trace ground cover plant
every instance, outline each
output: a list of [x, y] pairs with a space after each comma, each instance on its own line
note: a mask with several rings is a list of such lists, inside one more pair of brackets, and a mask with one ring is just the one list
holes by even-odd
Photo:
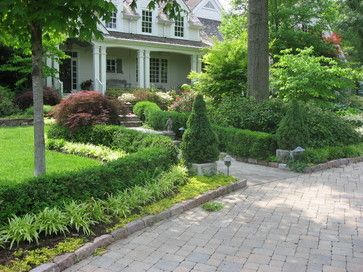
[[[0, 180], [0, 187], [7, 185], [13, 185], [18, 183], [27, 182], [27, 179], [33, 177], [33, 127], [29, 126], [30, 127], [0, 127], [0, 140], [1, 144], [0, 153], [1, 160], [0, 167], [0, 171], [1, 175]], [[100, 165], [99, 161], [74, 155], [70, 155], [52, 151], [47, 151], [46, 156], [48, 172], [53, 173], [76, 171], [83, 169]]]
[[[91, 208], [89, 213], [86, 212], [84, 218], [88, 218], [88, 220], [84, 220], [87, 224], [94, 221], [101, 222], [98, 217], [102, 214], [102, 219], [107, 219], [114, 217], [112, 224], [106, 223], [107, 228], [95, 228], [91, 225], [89, 226], [92, 231], [96, 231], [98, 235], [103, 233], [117, 228], [127, 223], [143, 216], [158, 213], [166, 209], [179, 202], [190, 199], [203, 193], [210, 190], [233, 183], [236, 179], [230, 176], [219, 175], [210, 177], [187, 177], [185, 168], [177, 166], [157, 177], [158, 181], [147, 183], [147, 185], [142, 187], [137, 186], [118, 195], [114, 195], [105, 201], [93, 200], [82, 203], [73, 203], [73, 211], [80, 207], [79, 205], [87, 205]], [[10, 255], [0, 268], [7, 272], [24, 272], [35, 266], [50, 260], [56, 255], [67, 252], [72, 251], [88, 240], [92, 236], [82, 235], [80, 239], [68, 238], [65, 241], [50, 247], [45, 247], [33, 250], [12, 250]], [[39, 218], [42, 212], [34, 216]], [[70, 227], [74, 234], [74, 227]]]
[[75, 143], [63, 140], [64, 139], [47, 139], [46, 146], [49, 150], [53, 150], [68, 154], [73, 154], [92, 158], [102, 160], [100, 161], [107, 162], [112, 161], [126, 156], [128, 154], [121, 150], [113, 150], [109, 148], [102, 146], [89, 144], [79, 143]]
[[222, 203], [211, 201], [213, 202], [208, 202], [202, 205], [202, 208], [207, 211], [210, 212], [216, 212], [221, 210], [222, 208], [223, 210], [224, 205]]

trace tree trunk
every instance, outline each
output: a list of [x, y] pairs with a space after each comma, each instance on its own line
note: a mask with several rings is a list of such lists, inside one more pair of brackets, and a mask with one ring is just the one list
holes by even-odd
[[269, 65], [268, 42], [268, 0], [249, 0], [248, 3], [248, 74], [247, 83], [248, 95], [254, 97], [257, 101], [261, 101], [269, 97]]
[[45, 164], [45, 151], [44, 128], [43, 105], [43, 78], [42, 73], [43, 59], [42, 36], [42, 29], [40, 25], [36, 24], [31, 24], [30, 27], [31, 33], [32, 55], [32, 85], [33, 91], [34, 113], [34, 171], [35, 177], [45, 173], [46, 169]]

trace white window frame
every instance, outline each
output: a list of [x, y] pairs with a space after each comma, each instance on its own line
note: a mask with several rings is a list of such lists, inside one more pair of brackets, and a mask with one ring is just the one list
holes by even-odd
[[204, 9], [213, 10], [215, 11], [216, 9], [212, 2], [210, 1], [209, 0], [205, 6], [204, 4]]
[[106, 28], [112, 29], [116, 29], [117, 27], [117, 13], [118, 12], [114, 11], [111, 16], [110, 21], [106, 23]]
[[107, 58], [106, 61], [106, 72], [109, 73], [117, 73], [117, 62], [115, 58]]
[[159, 58], [150, 58], [150, 83], [164, 83], [162, 84], [168, 83], [168, 61], [167, 59]]
[[175, 18], [174, 27], [174, 36], [179, 37], [184, 37], [184, 29], [185, 31], [184, 24], [184, 17], [182, 16], [177, 16], [179, 17]]
[[147, 33], [151, 34], [153, 29], [152, 30], [153, 19], [153, 15], [152, 11], [145, 9], [143, 9], [142, 12], [141, 28], [141, 32], [143, 33]]

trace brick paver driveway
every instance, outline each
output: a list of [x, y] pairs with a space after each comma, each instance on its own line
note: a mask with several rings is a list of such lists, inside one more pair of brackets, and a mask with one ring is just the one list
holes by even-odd
[[66, 271], [106, 271], [229, 271], [363, 271], [363, 219], [362, 215], [363, 197], [363, 163], [308, 175], [301, 175], [257, 185], [252, 185], [245, 190], [239, 191], [220, 199], [225, 205], [222, 211], [215, 213], [208, 213], [199, 208], [195, 209], [134, 234], [127, 239], [116, 242], [110, 246], [105, 254], [87, 259]]

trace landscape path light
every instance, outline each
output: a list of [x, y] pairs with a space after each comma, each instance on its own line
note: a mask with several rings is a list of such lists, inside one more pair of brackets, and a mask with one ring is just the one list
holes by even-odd
[[227, 176], [229, 176], [229, 168], [231, 165], [231, 160], [232, 160], [231, 156], [227, 155], [224, 157], [224, 164], [226, 165], [227, 169]]

